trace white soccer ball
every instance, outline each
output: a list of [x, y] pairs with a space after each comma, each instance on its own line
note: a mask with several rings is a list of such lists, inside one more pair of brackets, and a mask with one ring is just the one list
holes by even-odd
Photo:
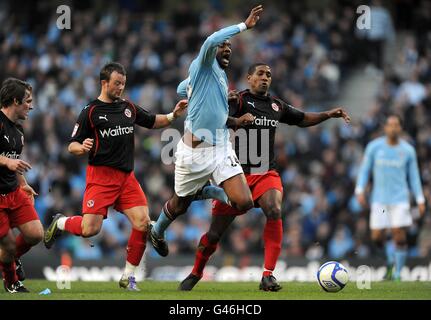
[[331, 261], [323, 264], [319, 269], [317, 273], [317, 280], [321, 288], [327, 292], [337, 292], [344, 288], [347, 283], [348, 283], [349, 277], [347, 269], [340, 263], [335, 261]]

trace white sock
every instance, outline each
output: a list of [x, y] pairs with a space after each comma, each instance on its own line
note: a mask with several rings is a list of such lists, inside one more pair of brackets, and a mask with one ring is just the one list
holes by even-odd
[[57, 220], [57, 225], [58, 229], [62, 230], [66, 230], [64, 229], [65, 227], [65, 223], [68, 218], [69, 217], [62, 217]]
[[134, 275], [135, 271], [138, 266], [133, 265], [127, 261], [126, 260], [126, 265], [124, 271], [124, 276], [127, 277]]

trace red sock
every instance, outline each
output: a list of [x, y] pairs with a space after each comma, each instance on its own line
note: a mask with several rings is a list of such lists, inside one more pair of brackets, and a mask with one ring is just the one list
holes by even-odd
[[2, 274], [3, 278], [5, 281], [7, 286], [8, 286], [18, 281], [18, 278], [15, 271], [16, 267], [15, 261], [14, 261], [10, 263], [4, 263], [0, 262], [0, 266], [2, 267]]
[[65, 224], [65, 228], [64, 230], [69, 232], [75, 235], [80, 236], [82, 235], [82, 221], [83, 217], [81, 216], [74, 216], [66, 219]]
[[31, 246], [32, 245], [27, 244], [22, 234], [19, 234], [16, 238], [16, 251], [15, 258], [19, 258], [24, 254], [30, 250]]
[[282, 221], [281, 219], [274, 220], [268, 219], [265, 226], [263, 235], [265, 251], [264, 258], [264, 269], [263, 276], [267, 276], [272, 274], [272, 272], [275, 268], [276, 263], [281, 251], [282, 238], [283, 234]]
[[192, 271], [192, 275], [193, 274], [197, 276], [202, 277], [203, 273], [203, 270], [208, 260], [212, 254], [216, 251], [217, 247], [217, 243], [212, 244], [208, 241], [207, 234], [205, 234], [201, 237], [196, 254], [194, 266]]
[[138, 266], [141, 260], [145, 250], [146, 246], [147, 232], [145, 231], [139, 231], [135, 229], [132, 228], [131, 234], [128, 242], [127, 249], [127, 261], [133, 265]]

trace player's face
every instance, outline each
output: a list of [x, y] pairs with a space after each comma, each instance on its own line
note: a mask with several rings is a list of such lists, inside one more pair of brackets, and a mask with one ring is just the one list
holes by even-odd
[[219, 65], [222, 69], [226, 69], [228, 66], [230, 61], [230, 57], [232, 52], [231, 45], [230, 41], [226, 41], [224, 42], [218, 46], [216, 57], [217, 61], [218, 61]]
[[265, 65], [260, 65], [262, 66], [257, 66], [253, 74], [252, 75], [248, 75], [247, 79], [251, 90], [253, 92], [262, 95], [266, 95], [268, 91], [272, 81], [272, 76], [270, 67]]
[[388, 118], [384, 127], [385, 134], [391, 139], [396, 139], [401, 135], [402, 129], [400, 122], [398, 118], [394, 116], [392, 116]]
[[22, 120], [26, 120], [28, 117], [29, 112], [33, 109], [32, 104], [33, 99], [32, 98], [32, 94], [29, 90], [25, 90], [25, 94], [21, 104], [18, 104], [18, 102], [16, 102], [16, 111], [17, 119]]
[[123, 92], [125, 87], [126, 81], [126, 76], [121, 74], [116, 71], [112, 71], [109, 81], [106, 82], [106, 92], [109, 98], [114, 101], [120, 98], [121, 98]]

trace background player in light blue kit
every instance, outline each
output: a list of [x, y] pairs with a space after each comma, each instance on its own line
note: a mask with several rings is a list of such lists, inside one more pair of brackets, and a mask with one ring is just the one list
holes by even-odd
[[[231, 53], [231, 45], [228, 39], [241, 32], [254, 27], [264, 8], [260, 5], [253, 8], [245, 22], [221, 29], [209, 36], [203, 44], [198, 55], [192, 62], [189, 68], [189, 77], [179, 85], [177, 90], [180, 95], [186, 94], [189, 101], [189, 108], [183, 138], [179, 141], [175, 155], [175, 195], [166, 202], [157, 221], [150, 232], [151, 242], [158, 253], [162, 256], [166, 256], [169, 252], [164, 236], [165, 231], [172, 221], [185, 212], [198, 193], [202, 190], [203, 197], [219, 198], [227, 203], [226, 194], [233, 206], [239, 210], [247, 210], [253, 207], [252, 195], [246, 181], [243, 171], [230, 142], [226, 122], [228, 118], [228, 81], [225, 70], [229, 64]], [[219, 188], [211, 186], [204, 188], [210, 178], [224, 189], [225, 193]], [[251, 123], [254, 119], [250, 114], [248, 119], [244, 117], [244, 124]]]
[[[383, 249], [386, 238], [386, 230], [391, 229], [396, 248], [393, 257], [387, 249], [387, 264], [388, 268], [385, 279], [400, 280], [400, 274], [406, 260], [407, 253], [406, 230], [412, 223], [412, 217], [410, 213], [410, 199], [409, 186], [418, 205], [421, 216], [425, 213], [425, 201], [422, 189], [415, 150], [408, 142], [400, 138], [402, 131], [402, 119], [396, 115], [389, 115], [386, 120], [384, 127], [385, 135], [370, 142], [366, 147], [365, 154], [360, 170], [355, 191], [358, 201], [363, 207], [367, 206], [365, 191], [366, 186], [371, 175], [372, 179], [370, 223], [371, 235], [373, 241], [379, 249]], [[395, 273], [391, 273], [395, 263]]]

